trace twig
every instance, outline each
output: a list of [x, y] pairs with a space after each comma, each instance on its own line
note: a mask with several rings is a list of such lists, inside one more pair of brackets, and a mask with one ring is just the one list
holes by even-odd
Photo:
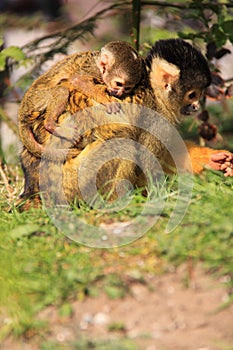
[[229, 82], [233, 81], [233, 77], [227, 79], [225, 79], [225, 82]]
[[[123, 2], [123, 1], [116, 4], [114, 4], [104, 9], [99, 11], [93, 16], [89, 18], [62, 31], [57, 31], [53, 33], [34, 40], [28, 43], [21, 48], [24, 50], [28, 50], [26, 49], [32, 50], [34, 46], [34, 48], [38, 48], [38, 45], [42, 42], [48, 39], [52, 39], [58, 37], [57, 44], [59, 44], [59, 40], [60, 41], [64, 40], [63, 45], [62, 44], [63, 48], [68, 46], [69, 42], [76, 39], [81, 36], [81, 37], [87, 32], [92, 32], [95, 27], [95, 23], [97, 19], [98, 19], [104, 14], [105, 14], [110, 11], [118, 8], [122, 9], [122, 5], [128, 5], [131, 3], [129, 2]], [[56, 42], [53, 46], [55, 47]], [[51, 43], [50, 46], [51, 48]]]
[[1, 162], [0, 165], [0, 174], [3, 180], [3, 182], [8, 193], [9, 198], [12, 198], [13, 191], [10, 185], [9, 184], [8, 178], [7, 177], [3, 169], [2, 164]]
[[[61, 31], [57, 31], [53, 33], [43, 36], [32, 41], [21, 47], [22, 50], [26, 53], [27, 57], [35, 62], [35, 67], [39, 65], [40, 66], [47, 60], [52, 57], [57, 53], [62, 53], [66, 54], [69, 45], [76, 40], [85, 38], [85, 35], [92, 34], [96, 26], [96, 21], [108, 13], [113, 10], [119, 9], [121, 11], [130, 5], [131, 5], [131, 1], [124, 1], [122, 0], [97, 12], [94, 16], [90, 17], [79, 23], [69, 27]], [[38, 53], [38, 48], [43, 51]], [[34, 68], [31, 70], [34, 71]], [[51, 44], [51, 40], [53, 41]]]
[[139, 44], [140, 28], [141, 4], [140, 0], [133, 0], [132, 17], [132, 30], [133, 42], [136, 50], [138, 51], [139, 49]]
[[[179, 9], [186, 9], [193, 8], [197, 8], [197, 5], [193, 3], [190, 3], [190, 2], [185, 5], [185, 4], [165, 2], [156, 1], [150, 0], [152, 1], [141, 1], [141, 5], [148, 5], [164, 7], [171, 7]], [[219, 3], [218, 6], [225, 6], [229, 8], [233, 8], [233, 3], [231, 2], [229, 3]], [[202, 3], [202, 6], [204, 6], [207, 8], [211, 8], [211, 7], [216, 4], [211, 3]]]

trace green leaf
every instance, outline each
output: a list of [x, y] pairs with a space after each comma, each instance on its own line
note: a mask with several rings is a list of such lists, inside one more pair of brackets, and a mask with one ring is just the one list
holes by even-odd
[[197, 37], [196, 33], [190, 33], [178, 32], [178, 36], [183, 39], [187, 39], [192, 40], [196, 38]]
[[6, 57], [0, 53], [0, 71], [4, 71], [5, 70], [6, 62]]
[[222, 26], [222, 28], [226, 34], [230, 35], [232, 38], [233, 34], [233, 20], [230, 20], [223, 22], [221, 26]]
[[6, 48], [1, 51], [1, 55], [5, 55], [3, 56], [8, 57], [15, 59], [17, 61], [24, 60], [26, 57], [25, 53], [19, 47], [13, 46], [11, 46]]
[[231, 42], [232, 44], [233, 42], [233, 35], [231, 35], [230, 34], [229, 39]]
[[38, 231], [41, 231], [41, 227], [37, 224], [27, 224], [23, 225], [20, 225], [17, 227], [13, 229], [9, 232], [9, 236], [13, 239], [18, 239], [24, 236], [28, 236]]
[[227, 41], [227, 37], [226, 35], [217, 24], [214, 24], [211, 29], [211, 32], [215, 38], [216, 45], [219, 47], [223, 46], [226, 42]]

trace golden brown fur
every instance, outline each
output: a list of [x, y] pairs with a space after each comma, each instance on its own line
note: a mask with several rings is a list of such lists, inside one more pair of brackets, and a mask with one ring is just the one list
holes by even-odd
[[[83, 149], [78, 156], [71, 159], [67, 159], [63, 165], [57, 162], [54, 163], [46, 160], [42, 166], [41, 179], [42, 189], [51, 191], [55, 196], [55, 202], [62, 205], [65, 199], [68, 203], [83, 197], [80, 191], [80, 184], [83, 192], [88, 192], [94, 180], [91, 168], [98, 170], [96, 186], [103, 194], [112, 193], [114, 199], [119, 179], [128, 179], [134, 187], [147, 185], [146, 178], [137, 165], [142, 161], [146, 169], [151, 169], [151, 158], [143, 155], [133, 145], [126, 150], [126, 154], [130, 154], [131, 160], [120, 159], [116, 150], [114, 160], [109, 160], [99, 170], [98, 165], [99, 158], [104, 159], [109, 154], [104, 146], [107, 140], [115, 140], [116, 149], [120, 149], [122, 139], [128, 139], [142, 145], [152, 153], [161, 163], [164, 169], [169, 172], [175, 171], [175, 165], [172, 157], [159, 137], [169, 140], [172, 128], [168, 127], [168, 123], [175, 126], [181, 121], [180, 114], [189, 114], [196, 111], [200, 94], [209, 83], [209, 69], [198, 52], [195, 62], [196, 51], [186, 45], [185, 47], [188, 55], [190, 49], [193, 65], [191, 70], [183, 66], [184, 56], [181, 51], [182, 60], [175, 62], [171, 62], [163, 57], [163, 49], [168, 42], [174, 47], [174, 43], [164, 41], [152, 54], [151, 62], [148, 66], [149, 77], [146, 73], [132, 95], [125, 98], [122, 102], [137, 104], [147, 107], [152, 111], [149, 118], [141, 111], [131, 114], [130, 108], [123, 105], [124, 123], [104, 124], [93, 129], [92, 113], [86, 120], [91, 129], [84, 133], [78, 147]], [[190, 153], [194, 173], [199, 173], [209, 161], [210, 155], [218, 151], [197, 147], [192, 144], [186, 143], [189, 153], [177, 150], [178, 166], [188, 171], [192, 171], [189, 159]], [[26, 178], [29, 182], [25, 188], [24, 197], [35, 193], [35, 190], [39, 190], [38, 179], [38, 173]], [[56, 148], [63, 141], [51, 135], [44, 143], [54, 144]], [[70, 100], [69, 107], [72, 114], [76, 110], [72, 107], [80, 104], [74, 99], [78, 97], [74, 94]], [[97, 108], [94, 118], [101, 119], [103, 114]], [[183, 41], [176, 41], [178, 49], [182, 51]], [[27, 161], [26, 168], [28, 168], [29, 161], [24, 153], [22, 159]], [[193, 69], [196, 70], [197, 82], [193, 78]], [[69, 119], [63, 114], [63, 124]], [[152, 129], [152, 135], [146, 131]], [[59, 181], [61, 188], [56, 188]], [[81, 168], [82, 177], [78, 175]], [[59, 189], [63, 193], [60, 198]], [[76, 118], [75, 113], [71, 118]], [[36, 157], [35, 163], [39, 161]], [[139, 125], [139, 129], [134, 124]], [[82, 130], [78, 131], [82, 134]]]

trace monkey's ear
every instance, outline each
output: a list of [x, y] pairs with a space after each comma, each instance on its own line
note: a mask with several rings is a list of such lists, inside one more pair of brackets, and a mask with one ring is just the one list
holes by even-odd
[[101, 71], [102, 75], [103, 74], [107, 71], [109, 71], [111, 67], [112, 67], [115, 61], [115, 59], [111, 52], [110, 51], [103, 48], [101, 50], [99, 63], [99, 67]]
[[152, 86], [158, 86], [163, 89], [167, 91], [170, 91], [172, 86], [175, 81], [179, 79], [180, 70], [177, 66], [162, 59], [158, 57], [154, 57], [152, 60], [150, 75], [150, 79]]

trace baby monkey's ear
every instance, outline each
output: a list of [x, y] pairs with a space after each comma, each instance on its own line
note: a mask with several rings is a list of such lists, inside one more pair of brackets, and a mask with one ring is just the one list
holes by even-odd
[[110, 71], [115, 62], [115, 60], [114, 56], [110, 51], [105, 48], [102, 48], [100, 54], [100, 58], [98, 64], [100, 70], [102, 74], [103, 74]]
[[177, 66], [162, 59], [158, 57], [154, 57], [152, 60], [151, 69], [149, 75], [150, 73], [150, 78], [151, 84], [153, 88], [159, 87], [163, 89], [168, 92], [171, 91], [173, 85], [179, 78], [180, 71], [178, 67]]

